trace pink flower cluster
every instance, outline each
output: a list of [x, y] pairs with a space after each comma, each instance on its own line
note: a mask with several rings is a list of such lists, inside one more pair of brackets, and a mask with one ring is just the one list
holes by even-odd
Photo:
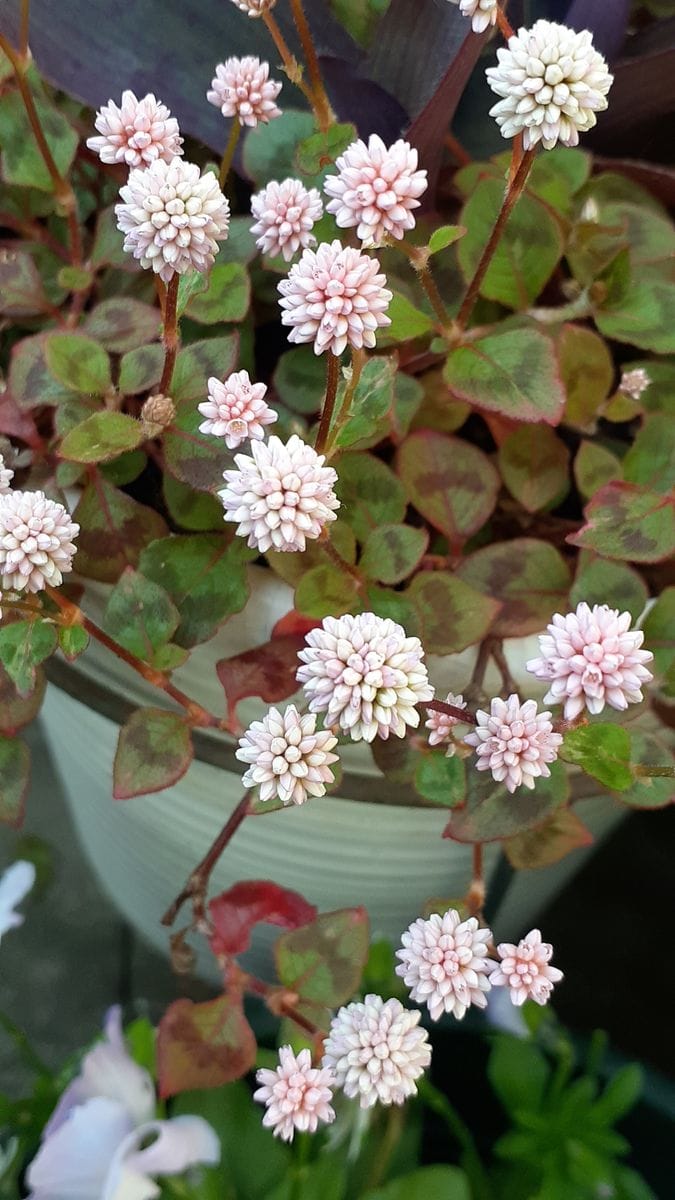
[[95, 126], [101, 135], [87, 139], [87, 147], [98, 155], [103, 163], [123, 163], [130, 168], [145, 168], [160, 159], [168, 163], [175, 157], [182, 154], [182, 141], [177, 120], [171, 116], [169, 109], [150, 93], [139, 100], [132, 90], [125, 90], [122, 95], [121, 105], [117, 106], [111, 99], [96, 115]]
[[268, 407], [264, 399], [267, 391], [266, 385], [261, 383], [252, 384], [248, 372], [244, 370], [232, 374], [223, 382], [214, 377], [208, 378], [208, 399], [198, 405], [198, 410], [206, 419], [199, 427], [201, 432], [224, 438], [228, 449], [236, 449], [244, 440], [259, 440], [264, 438], [264, 426], [276, 421], [277, 413]]
[[206, 94], [207, 100], [218, 108], [225, 118], [237, 118], [241, 126], [254, 127], [261, 123], [267, 123], [272, 119], [280, 116], [281, 112], [275, 102], [282, 86], [280, 82], [269, 79], [269, 64], [250, 55], [243, 58], [232, 57], [216, 66], [216, 73]]
[[478, 727], [463, 739], [477, 750], [477, 770], [490, 770], [496, 781], [503, 782], [510, 793], [522, 786], [533, 789], [536, 777], [549, 777], [548, 763], [554, 761], [563, 739], [561, 734], [554, 732], [549, 712], [538, 713], [536, 701], [529, 700], [522, 704], [516, 694], [511, 694], [506, 701], [499, 698], [492, 699], [490, 713], [480, 710], [476, 713]]
[[296, 1056], [290, 1045], [280, 1047], [278, 1068], [274, 1069], [260, 1069], [255, 1077], [260, 1085], [253, 1098], [267, 1107], [262, 1123], [284, 1141], [292, 1141], [296, 1129], [300, 1132], [315, 1132], [320, 1122], [328, 1124], [336, 1118], [331, 1103], [335, 1078], [329, 1067], [317, 1068], [312, 1067], [310, 1051], [304, 1048]]

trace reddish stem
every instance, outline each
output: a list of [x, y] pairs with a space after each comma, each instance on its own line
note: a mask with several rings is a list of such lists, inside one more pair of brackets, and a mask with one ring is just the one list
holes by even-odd
[[465, 709], [464, 709], [436, 699], [424, 702], [424, 708], [447, 715], [461, 722], [470, 724], [477, 725], [477, 719], [472, 713]]
[[333, 113], [325, 90], [318, 59], [311, 32], [303, 7], [302, 0], [291, 0], [291, 9], [306, 61], [313, 95], [313, 105], [320, 131], [325, 132], [333, 122]]
[[178, 348], [178, 326], [177, 307], [179, 280], [179, 276], [175, 273], [167, 285], [164, 309], [163, 343], [165, 352], [164, 366], [158, 390], [160, 395], [170, 395], [170, 389]]
[[193, 925], [204, 929], [207, 923], [206, 910], [206, 893], [210, 877], [218, 861], [239, 827], [251, 810], [251, 791], [246, 791], [201, 861], [191, 873], [182, 890], [169, 907], [161, 919], [162, 925], [171, 926], [174, 922], [179, 911], [188, 900], [192, 900], [193, 914]]
[[340, 358], [328, 351], [327, 358], [327, 373], [326, 392], [315, 444], [316, 451], [320, 454], [324, 453], [327, 444], [336, 398], [339, 379], [340, 365]]

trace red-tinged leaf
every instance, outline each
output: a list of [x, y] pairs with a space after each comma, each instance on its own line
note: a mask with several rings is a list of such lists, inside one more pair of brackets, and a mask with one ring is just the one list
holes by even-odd
[[411, 502], [419, 512], [448, 538], [453, 545], [460, 544], [479, 529], [489, 518], [494, 508], [499, 488], [499, 477], [486, 455], [465, 441], [428, 430], [418, 430], [405, 439], [399, 448], [397, 458], [397, 471]]
[[404, 594], [415, 606], [419, 615], [422, 627], [421, 637], [427, 653], [444, 654], [457, 653], [478, 642], [485, 637], [501, 608], [499, 601], [468, 585], [455, 574], [444, 571], [422, 571], [417, 574]]
[[157, 1048], [159, 1088], [163, 1099], [187, 1090], [219, 1087], [243, 1076], [254, 1065], [257, 1047], [254, 1034], [244, 1015], [240, 995], [222, 995], [214, 1000], [203, 1003], [194, 1003], [187, 999], [179, 999], [171, 1005], [160, 1021]]
[[30, 778], [30, 754], [27, 746], [20, 739], [0, 736], [0, 822], [8, 824], [14, 828], [20, 827], [23, 821], [25, 804]]
[[443, 375], [454, 396], [477, 407], [525, 422], [544, 422], [555, 425], [560, 421], [566, 399], [554, 343], [550, 338], [536, 330], [528, 328], [503, 329], [451, 351], [446, 361]]
[[140, 504], [131, 497], [109, 483], [96, 471], [82, 494], [73, 518], [81, 525], [77, 541], [77, 568], [80, 575], [105, 582], [115, 582], [126, 566], [136, 566], [143, 548], [168, 532], [162, 517], [152, 509]]
[[495, 543], [475, 552], [462, 561], [455, 574], [476, 589], [501, 602], [502, 608], [494, 620], [492, 630], [499, 637], [523, 636], [541, 631], [556, 611], [564, 611], [571, 580], [568, 566], [556, 549], [545, 541], [527, 538], [517, 538], [507, 542]]
[[145, 708], [135, 711], [120, 731], [113, 769], [113, 798], [119, 800], [161, 791], [173, 785], [186, 773], [193, 759], [193, 750], [191, 734], [181, 715], [160, 709]]
[[241, 881], [209, 902], [209, 910], [213, 927], [210, 943], [214, 953], [233, 956], [248, 950], [252, 928], [261, 922], [292, 930], [311, 923], [317, 917], [317, 909], [298, 893], [266, 880]]
[[314, 922], [282, 936], [276, 943], [275, 954], [278, 975], [281, 982], [305, 1000], [331, 1007], [335, 1007], [349, 1000], [359, 986], [369, 947], [369, 925], [367, 911], [362, 907], [344, 909], [320, 915]]
[[565, 805], [569, 796], [569, 783], [564, 765], [558, 762], [551, 763], [551, 777], [537, 779], [533, 790], [522, 787], [511, 795], [502, 784], [495, 781], [489, 771], [479, 772], [470, 761], [467, 765], [467, 802], [453, 810], [442, 836], [463, 843], [487, 842], [504, 840], [539, 826], [548, 820], [551, 814]]
[[675, 497], [672, 492], [665, 495], [642, 486], [620, 482], [610, 482], [596, 493], [584, 510], [586, 524], [575, 534], [568, 536], [567, 541], [575, 545], [593, 550], [605, 557], [638, 562], [658, 562], [675, 555]]
[[22, 728], [31, 722], [39, 712], [45, 692], [46, 682], [44, 672], [39, 666], [35, 673], [36, 679], [34, 688], [29, 694], [20, 695], [14, 683], [1, 663], [0, 665], [0, 733], [12, 736]]
[[504, 851], [511, 865], [516, 869], [530, 869], [547, 867], [559, 861], [573, 850], [591, 845], [594, 839], [591, 833], [571, 808], [562, 808], [553, 812], [547, 821], [537, 829], [524, 832], [506, 840], [504, 844]]
[[291, 635], [304, 639], [307, 633], [321, 625], [320, 620], [306, 616], [292, 609], [277, 621], [272, 630], [272, 639]]
[[216, 665], [216, 671], [225, 692], [230, 720], [234, 717], [237, 704], [243, 699], [252, 696], [259, 697], [269, 704], [273, 704], [292, 696], [298, 687], [295, 678], [298, 667], [298, 652], [304, 644], [304, 636], [291, 634], [275, 638], [269, 642], [226, 659], [220, 660]]
[[4, 395], [0, 395], [0, 433], [10, 437], [16, 437], [33, 446], [39, 443], [39, 436], [34, 422], [28, 413], [22, 412], [9, 392], [5, 392]]

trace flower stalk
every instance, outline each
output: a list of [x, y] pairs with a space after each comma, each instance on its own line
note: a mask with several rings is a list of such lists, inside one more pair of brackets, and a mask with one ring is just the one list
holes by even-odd
[[167, 285], [164, 309], [163, 340], [165, 356], [162, 374], [158, 389], [160, 394], [169, 396], [178, 347], [178, 322], [177, 307], [179, 280], [179, 274], [174, 274]]
[[191, 873], [181, 891], [161, 918], [161, 923], [166, 926], [172, 926], [181, 908], [189, 899], [192, 903], [193, 926], [204, 932], [208, 932], [208, 921], [206, 909], [206, 894], [211, 875], [222, 854], [245, 818], [250, 814], [252, 807], [251, 802], [252, 792], [247, 789], [200, 862]]
[[223, 190], [231, 167], [238, 142], [240, 137], [241, 126], [236, 117], [233, 121], [229, 136], [221, 161], [219, 171], [219, 183]]
[[264, 10], [261, 16], [280, 55], [287, 77], [303, 92], [311, 107], [315, 109], [315, 102], [312, 90], [303, 78], [302, 68], [291, 51], [275, 18], [269, 10]]
[[415, 270], [420, 283], [428, 299], [443, 334], [448, 334], [452, 328], [452, 321], [448, 313], [430, 268], [428, 251], [423, 247], [416, 246], [403, 239], [399, 244], [401, 249]]
[[315, 449], [318, 454], [324, 453], [328, 443], [329, 433], [336, 400], [340, 369], [340, 358], [328, 350], [326, 365], [327, 369], [326, 386], [326, 392], [316, 439]]
[[308, 69], [313, 99], [313, 105], [320, 131], [325, 133], [333, 122], [334, 117], [322, 78], [318, 57], [309, 25], [303, 7], [302, 0], [291, 0], [291, 10], [303, 50]]

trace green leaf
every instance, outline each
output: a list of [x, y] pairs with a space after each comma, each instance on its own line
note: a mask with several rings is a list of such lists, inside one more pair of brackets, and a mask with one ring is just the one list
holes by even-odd
[[103, 628], [130, 652], [149, 663], [154, 664], [157, 651], [164, 647], [176, 631], [180, 622], [180, 614], [164, 589], [131, 568], [127, 567], [110, 594], [103, 619]]
[[456, 757], [447, 757], [442, 750], [434, 750], [421, 756], [415, 772], [414, 785], [417, 792], [428, 801], [443, 807], [454, 808], [464, 801], [466, 792], [465, 769], [462, 760]]
[[281, 116], [267, 124], [261, 123], [247, 133], [243, 151], [243, 163], [246, 174], [254, 180], [257, 188], [261, 188], [273, 179], [282, 180], [295, 174], [295, 155], [300, 144], [308, 139], [315, 131], [314, 120], [310, 113], [286, 108]]
[[372, 531], [365, 544], [359, 565], [361, 571], [369, 578], [388, 584], [399, 583], [410, 575], [415, 569], [428, 546], [428, 534], [426, 530], [404, 525], [388, 524], [379, 527]]
[[185, 315], [191, 319], [203, 324], [211, 324], [242, 321], [246, 315], [250, 306], [251, 290], [249, 275], [245, 267], [235, 262], [221, 263], [217, 262], [208, 274], [208, 283], [205, 291], [193, 292], [186, 305]]
[[60, 287], [64, 288], [67, 292], [86, 292], [92, 285], [94, 281], [94, 274], [89, 268], [71, 265], [67, 265], [62, 267], [58, 272], [57, 281]]
[[100, 474], [96, 474], [85, 487], [72, 519], [81, 525], [77, 541], [77, 568], [80, 575], [106, 582], [115, 582], [125, 567], [137, 565], [141, 550], [149, 543], [166, 535], [167, 528], [161, 516], [153, 510], [139, 503], [106, 481]]
[[446, 225], [438, 228], [433, 232], [429, 240], [428, 247], [430, 255], [435, 255], [448, 247], [466, 235], [467, 231], [462, 225]]
[[39, 406], [57, 405], [72, 399], [77, 401], [81, 399], [76, 392], [65, 387], [49, 372], [45, 358], [45, 335], [39, 334], [22, 339], [12, 347], [9, 371], [9, 388], [12, 398], [23, 411]]
[[137, 709], [120, 730], [113, 768], [113, 798], [119, 800], [161, 791], [172, 786], [185, 775], [193, 759], [193, 751], [191, 733], [182, 715], [156, 708]]
[[675, 486], [675, 425], [672, 414], [665, 413], [653, 413], [645, 419], [633, 442], [623, 460], [623, 472], [625, 480], [631, 483], [647, 485], [657, 492], [670, 492]]
[[94, 413], [72, 429], [64, 438], [59, 452], [63, 458], [80, 463], [93, 463], [109, 461], [128, 451], [136, 448], [145, 438], [145, 432], [141, 423], [133, 417], [119, 412], [105, 410]]
[[117, 220], [113, 205], [100, 211], [96, 225], [96, 230], [90, 258], [92, 267], [113, 266], [131, 273], [139, 270], [138, 264], [123, 248], [124, 236], [117, 226]]
[[558, 424], [566, 400], [553, 341], [540, 332], [527, 328], [517, 328], [480, 338], [451, 352], [445, 362], [444, 377], [455, 397], [478, 407], [519, 421]]
[[119, 390], [122, 395], [134, 395], [149, 390], [158, 384], [161, 377], [164, 358], [164, 350], [160, 345], [152, 344], [142, 346], [125, 354], [121, 360], [119, 378]]
[[58, 630], [58, 639], [59, 647], [65, 656], [69, 661], [73, 661], [86, 650], [89, 644], [89, 635], [85, 629], [79, 625], [73, 625], [71, 626], [60, 626]]
[[675, 660], [675, 586], [665, 589], [647, 615], [643, 624], [645, 639], [645, 647], [654, 654], [656, 668], [659, 674], [665, 674]]
[[675, 498], [634, 484], [611, 482], [598, 491], [584, 509], [586, 524], [575, 534], [568, 536], [567, 541], [572, 544], [593, 550], [607, 557], [649, 563], [669, 558], [675, 553]]
[[499, 448], [498, 456], [499, 468], [504, 481], [511, 494], [531, 513], [556, 506], [565, 496], [569, 488], [569, 452], [565, 444], [550, 427], [541, 425], [521, 426], [508, 436]]
[[179, 277], [178, 290], [176, 309], [178, 318], [182, 317], [188, 304], [192, 297], [205, 291], [208, 285], [208, 276], [201, 272], [197, 271], [188, 271]]
[[399, 448], [397, 456], [397, 472], [413, 505], [432, 525], [446, 535], [453, 548], [457, 548], [486, 523], [494, 508], [499, 488], [499, 476], [485, 454], [465, 441], [428, 430], [418, 430], [405, 439]]
[[540, 1113], [546, 1088], [550, 1075], [550, 1068], [542, 1052], [534, 1045], [520, 1038], [500, 1034], [494, 1040], [488, 1063], [487, 1072], [491, 1085], [512, 1120], [522, 1113]]
[[[674, 790], [672, 777], [640, 776], [634, 780], [631, 786], [617, 795], [617, 799], [623, 804], [631, 808], [646, 810], [653, 810], [665, 807], [673, 804]], [[633, 761], [647, 764], [673, 766], [672, 746], [663, 742], [651, 734], [644, 734], [636, 728], [631, 734]]]
[[125, 296], [110, 298], [95, 306], [89, 313], [83, 326], [84, 332], [91, 338], [99, 342], [110, 352], [123, 353], [137, 348], [158, 338], [160, 333], [160, 317], [159, 310], [132, 297]]
[[40, 277], [31, 255], [19, 250], [4, 249], [0, 262], [0, 312], [6, 316], [18, 318], [39, 314], [44, 311], [48, 304]]
[[19, 828], [23, 821], [25, 802], [28, 791], [30, 778], [30, 754], [27, 746], [20, 739], [0, 736], [0, 822], [7, 824], [14, 828]]
[[436, 1165], [420, 1169], [391, 1181], [383, 1187], [364, 1194], [363, 1200], [471, 1200], [471, 1193], [466, 1175], [459, 1167]]
[[32, 721], [39, 712], [44, 696], [46, 684], [44, 671], [38, 667], [36, 674], [36, 684], [33, 690], [25, 695], [21, 695], [7, 672], [0, 662], [0, 733], [14, 736], [19, 730]]
[[[0, 144], [2, 148], [2, 175], [5, 183], [31, 187], [46, 192], [54, 192], [54, 183], [46, 167], [28, 119], [23, 101], [18, 90], [7, 90], [0, 98]], [[77, 134], [60, 111], [34, 92], [35, 73], [32, 68], [27, 76], [42, 130], [60, 175], [67, 175], [73, 160], [78, 142]]]
[[675, 286], [666, 263], [649, 266], [641, 264], [626, 273], [625, 261], [619, 256], [612, 265], [608, 278], [608, 295], [602, 306], [594, 313], [597, 328], [607, 337], [662, 354], [672, 354], [675, 350]]
[[384, 329], [380, 341], [402, 342], [426, 335], [434, 330], [434, 323], [431, 317], [416, 307], [402, 293], [394, 291], [392, 298], [387, 310], [391, 324]]
[[109, 358], [105, 350], [95, 341], [78, 333], [50, 333], [45, 340], [45, 359], [50, 373], [61, 383], [67, 387], [86, 394], [103, 395], [112, 387]]
[[[643, 614], [648, 598], [648, 590], [644, 580], [634, 569], [621, 562], [604, 559], [587, 551], [582, 551], [579, 557], [576, 575], [570, 594], [570, 605], [575, 608], [582, 600], [590, 605], [599, 604], [606, 604], [621, 611], [629, 611], [635, 622]], [[649, 648], [654, 649], [650, 642]]]
[[612, 1125], [622, 1118], [634, 1107], [641, 1095], [644, 1084], [644, 1076], [640, 1067], [636, 1064], [628, 1064], [613, 1075], [599, 1099], [593, 1104], [592, 1115], [594, 1123], [599, 1121], [607, 1125]]
[[578, 766], [613, 791], [623, 791], [635, 781], [630, 765], [631, 759], [631, 740], [626, 728], [607, 723], [600, 723], [573, 729], [566, 733], [559, 754], [562, 759]]
[[239, 539], [228, 543], [224, 535], [197, 534], [164, 537], [144, 549], [140, 558], [139, 569], [144, 576], [157, 584], [167, 592], [180, 614], [181, 622], [174, 639], [180, 646], [189, 647], [209, 639], [224, 620], [244, 607], [250, 591], [245, 566], [250, 555]]
[[621, 461], [610, 451], [601, 444], [587, 440], [582, 440], [574, 461], [574, 475], [577, 486], [582, 497], [586, 500], [590, 499], [596, 491], [612, 480], [622, 478], [622, 468]]
[[301, 174], [316, 176], [327, 166], [333, 166], [337, 157], [358, 137], [354, 124], [331, 124], [326, 131], [313, 133], [298, 145], [295, 156], [296, 167]]
[[186, 530], [198, 532], [222, 530], [223, 510], [221, 503], [216, 497], [209, 494], [195, 491], [167, 473], [162, 482], [164, 499], [171, 518], [179, 526]]
[[569, 798], [569, 782], [563, 763], [556, 761], [550, 765], [551, 777], [536, 779], [534, 789], [520, 788], [511, 795], [503, 785], [496, 782], [488, 771], [467, 770], [467, 802], [453, 810], [443, 836], [464, 843], [499, 841], [535, 828], [545, 822], [554, 811], [563, 807]]
[[369, 937], [368, 915], [364, 907], [354, 907], [319, 915], [314, 922], [282, 935], [275, 944], [275, 959], [278, 977], [284, 986], [297, 993], [301, 999], [334, 1008], [350, 1000], [358, 988], [362, 972], [368, 957]]
[[234, 992], [203, 1003], [196, 1003], [184, 998], [173, 1002], [160, 1021], [157, 1046], [160, 1095], [165, 1098], [190, 1089], [216, 1088], [239, 1078], [254, 1065], [256, 1050], [255, 1037], [244, 1015], [240, 995]]
[[373, 529], [384, 523], [400, 523], [404, 517], [406, 502], [403, 486], [391, 470], [382, 461], [367, 453], [349, 452], [341, 455], [336, 492], [341, 502], [345, 516], [359, 541], [364, 543]]
[[503, 848], [510, 864], [517, 870], [527, 870], [538, 869], [550, 866], [558, 862], [574, 849], [588, 846], [593, 843], [593, 836], [571, 808], [562, 808], [554, 811], [544, 823], [535, 829], [518, 834], [506, 840]]
[[416, 576], [404, 595], [414, 604], [421, 623], [421, 637], [427, 653], [448, 654], [457, 653], [478, 642], [487, 635], [501, 608], [499, 601], [485, 595], [466, 583], [455, 574], [443, 571], [423, 571]]
[[390, 619], [401, 625], [405, 630], [408, 636], [419, 636], [421, 632], [421, 620], [417, 609], [407, 594], [394, 589], [369, 585], [364, 602], [368, 610], [385, 619]]
[[546, 542], [527, 538], [516, 538], [507, 542], [495, 543], [475, 552], [459, 564], [456, 574], [471, 586], [501, 602], [503, 607], [493, 622], [493, 632], [500, 637], [523, 636], [541, 631], [556, 611], [564, 611], [570, 585], [569, 567], [555, 548]]
[[235, 369], [238, 346], [238, 337], [235, 332], [221, 337], [210, 338], [192, 343], [178, 353], [171, 388], [171, 396], [177, 404], [190, 402], [197, 403], [206, 398], [208, 377], [214, 376], [223, 380]]
[[294, 412], [311, 414], [319, 411], [321, 407], [326, 385], [326, 375], [325, 366], [320, 357], [315, 355], [308, 347], [297, 347], [286, 352], [279, 358], [273, 379], [275, 388], [284, 404]]
[[0, 625], [0, 660], [21, 696], [27, 696], [34, 690], [36, 683], [36, 668], [53, 653], [57, 645], [57, 634], [55, 626], [47, 622], [38, 619], [14, 621], [8, 624], [4, 622]]
[[223, 469], [231, 463], [231, 454], [223, 447], [222, 440], [199, 432], [199, 426], [204, 421], [197, 407], [198, 403], [206, 398], [209, 377], [226, 378], [235, 367], [238, 345], [237, 334], [191, 343], [178, 354], [171, 390], [177, 411], [173, 422], [162, 438], [166, 469], [181, 482], [201, 491], [209, 492], [222, 484]]
[[358, 581], [349, 573], [331, 562], [314, 566], [300, 579], [295, 592], [295, 607], [300, 614], [317, 618], [322, 618], [330, 615], [338, 616], [351, 610], [358, 599]]
[[[116, 486], [121, 487], [137, 479], [146, 467], [147, 461], [147, 455], [141, 450], [130, 450], [109, 462], [101, 464], [100, 470], [105, 479]], [[68, 466], [65, 462], [62, 466]]]
[[[481, 295], [517, 310], [528, 308], [540, 294], [562, 256], [564, 245], [561, 227], [546, 205], [533, 196], [526, 194], [519, 198], [491, 261], [481, 287]], [[472, 279], [484, 249], [491, 235], [504, 198], [504, 181], [499, 179], [481, 179], [461, 212], [461, 221], [468, 231], [458, 246], [459, 262], [466, 280]]]
[[[388, 431], [386, 419], [394, 404], [394, 389], [397, 371], [397, 362], [392, 358], [374, 356], [366, 362], [354, 392], [348, 418], [337, 434], [336, 445], [341, 448], [351, 447], [378, 434], [383, 438]], [[339, 405], [347, 384], [343, 380], [338, 399]]]
[[612, 386], [614, 375], [614, 366], [610, 352], [604, 340], [588, 328], [571, 324], [564, 324], [558, 336], [557, 344], [561, 376], [567, 397], [563, 419], [564, 423], [585, 431], [593, 431], [603, 406]]

